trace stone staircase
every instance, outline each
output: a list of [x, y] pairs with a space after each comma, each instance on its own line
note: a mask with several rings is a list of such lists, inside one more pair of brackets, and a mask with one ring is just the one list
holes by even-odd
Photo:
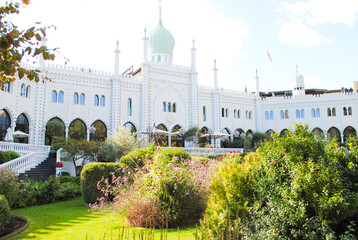
[[56, 174], [56, 170], [55, 166], [56, 160], [56, 153], [50, 153], [49, 157], [40, 164], [34, 168], [32, 168], [24, 173], [19, 174], [18, 178], [19, 180], [23, 180], [26, 178], [35, 181], [45, 181], [51, 176], [55, 176]]

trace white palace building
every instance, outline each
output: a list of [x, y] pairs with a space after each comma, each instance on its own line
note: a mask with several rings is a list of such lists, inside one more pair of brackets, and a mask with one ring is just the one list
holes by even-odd
[[[154, 124], [157, 128], [171, 132], [176, 132], [180, 129], [186, 130], [195, 125], [204, 131], [223, 132], [231, 135], [231, 140], [240, 133], [261, 132], [269, 133], [274, 131], [283, 133], [286, 129], [292, 129], [295, 123], [307, 124], [316, 135], [326, 139], [336, 136], [342, 143], [347, 136], [355, 134], [358, 127], [358, 100], [357, 89], [324, 90], [320, 89], [305, 89], [304, 78], [298, 70], [293, 74], [291, 90], [265, 93], [259, 91], [259, 78], [256, 71], [254, 78], [256, 82], [256, 93], [250, 93], [218, 88], [218, 70], [214, 62], [213, 77], [214, 87], [198, 85], [196, 65], [196, 50], [194, 44], [191, 50], [191, 62], [186, 67], [173, 64], [173, 50], [175, 43], [174, 36], [164, 27], [160, 17], [158, 26], [147, 35], [146, 30], [143, 39], [143, 60], [139, 69], [130, 68], [124, 73], [119, 73], [119, 58], [118, 41], [115, 53], [115, 64], [114, 73], [110, 73], [89, 69], [47, 64], [40, 60], [38, 68], [52, 81], [39, 82], [20, 80], [1, 85], [0, 98], [0, 141], [4, 141], [7, 129], [18, 130], [29, 134], [28, 138], [19, 138], [14, 141], [24, 142], [34, 145], [48, 145], [50, 141], [46, 135], [46, 125], [52, 121], [62, 122], [65, 126], [64, 135], [70, 137], [101, 140], [112, 135], [119, 125], [124, 125], [134, 132], [145, 131]], [[171, 143], [177, 147], [183, 144], [177, 136], [172, 136]], [[90, 131], [91, 127], [95, 127], [96, 132]], [[46, 38], [41, 42], [46, 45]]]

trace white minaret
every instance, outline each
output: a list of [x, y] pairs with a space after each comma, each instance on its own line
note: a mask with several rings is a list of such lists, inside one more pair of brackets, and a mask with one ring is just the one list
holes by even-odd
[[[213, 105], [212, 103], [213, 109], [212, 108], [213, 117], [213, 121], [212, 130], [215, 132], [219, 132], [220, 130], [220, 116], [221, 118], [220, 111], [220, 95], [218, 87], [218, 81], [217, 72], [218, 70], [216, 64], [216, 58], [214, 61], [214, 70], [213, 68], [214, 74], [214, 82], [213, 101]], [[220, 143], [220, 139], [216, 139], [215, 144], [216, 147], [219, 147]], [[212, 144], [214, 143], [213, 141]]]
[[256, 77], [254, 77], [256, 81], [256, 95], [259, 96], [260, 96], [259, 85], [259, 80], [258, 71], [256, 67], [255, 76]]
[[305, 90], [304, 79], [303, 75], [299, 73], [297, 65], [296, 66], [296, 72], [293, 77], [292, 80], [293, 90], [292, 88], [292, 93], [294, 97], [296, 96], [300, 96], [305, 95]]
[[197, 76], [198, 74], [196, 70], [196, 55], [195, 42], [193, 39], [193, 45], [191, 51], [191, 65], [190, 82], [190, 86], [189, 84], [190, 89], [189, 93], [190, 105], [189, 127], [194, 127], [199, 125], [198, 110], [198, 89]]
[[143, 44], [143, 62], [147, 62], [148, 60], [148, 40], [149, 40], [147, 36], [147, 30], [145, 27], [144, 31]]
[[119, 42], [117, 39], [116, 46], [116, 50], [114, 51], [115, 53], [115, 60], [114, 73], [115, 77], [118, 77], [119, 75], [119, 57], [120, 51], [118, 49]]

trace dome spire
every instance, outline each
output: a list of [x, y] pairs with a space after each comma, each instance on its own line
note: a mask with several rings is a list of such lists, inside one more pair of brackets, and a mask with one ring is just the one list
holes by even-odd
[[162, 0], [158, 0], [159, 4], [159, 24], [162, 25], [162, 19], [161, 6]]

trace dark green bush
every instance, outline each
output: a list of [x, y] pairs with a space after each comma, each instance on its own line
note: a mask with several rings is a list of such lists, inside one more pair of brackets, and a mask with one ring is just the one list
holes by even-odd
[[138, 168], [138, 169], [143, 167], [146, 161], [151, 161], [156, 150], [154, 145], [144, 148], [141, 148], [131, 151], [127, 154], [121, 157], [120, 162], [127, 165], [128, 166], [133, 170], [136, 168]]
[[15, 201], [15, 200], [17, 193], [16, 191], [17, 187], [17, 180], [18, 180], [17, 176], [15, 172], [9, 168], [4, 168], [0, 169], [0, 194], [4, 195], [8, 201], [10, 208]]
[[59, 179], [59, 180], [61, 184], [66, 183], [73, 183], [79, 186], [81, 185], [80, 180], [80, 176], [61, 176]]
[[297, 125], [294, 132], [287, 131], [285, 137], [273, 134], [272, 140], [266, 142], [254, 153], [248, 154], [243, 161], [239, 159], [235, 160], [237, 154], [231, 154], [226, 157], [220, 170], [216, 175], [211, 185], [212, 193], [202, 225], [209, 238], [223, 237], [230, 238], [238, 237], [252, 239], [357, 239], [358, 193], [355, 187], [357, 183], [357, 170], [358, 142], [352, 143], [347, 149], [339, 148], [336, 143], [325, 143], [317, 139], [309, 132], [307, 127]]
[[[120, 163], [92, 163], [86, 165], [83, 169], [81, 173], [81, 189], [83, 198], [86, 203], [92, 203], [96, 202], [98, 198], [104, 196], [102, 192], [97, 188], [97, 184], [102, 178], [106, 179], [107, 177], [111, 182], [111, 172], [115, 172], [119, 168], [127, 167], [127, 165]], [[119, 170], [117, 173], [120, 174]]]
[[14, 151], [4, 151], [6, 152], [0, 151], [0, 164], [2, 164], [17, 158], [21, 156], [20, 154], [19, 154]]
[[10, 209], [7, 201], [4, 195], [0, 195], [0, 231], [9, 223], [10, 217]]
[[189, 153], [182, 149], [178, 148], [161, 148], [159, 152], [158, 150], [155, 154], [154, 158], [162, 158], [164, 157], [169, 160], [169, 163], [179, 163], [184, 161], [182, 160], [191, 160], [191, 157]]

